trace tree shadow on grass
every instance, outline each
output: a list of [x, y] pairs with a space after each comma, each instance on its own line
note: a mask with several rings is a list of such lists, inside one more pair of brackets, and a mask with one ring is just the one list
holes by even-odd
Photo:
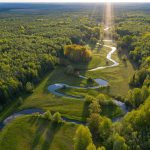
[[45, 140], [42, 146], [42, 150], [49, 150], [50, 147], [53, 141], [54, 137], [59, 130], [61, 126], [61, 124], [57, 124], [51, 123], [51, 124], [45, 134]]
[[[66, 67], [60, 66], [56, 68], [57, 69], [52, 72], [51, 73], [48, 78], [46, 83], [45, 84], [43, 89], [43, 93], [50, 93], [48, 90], [48, 86], [51, 85], [58, 83], [63, 83], [68, 85], [79, 86], [80, 86], [81, 82], [86, 79], [81, 78], [74, 74], [73, 75], [69, 75], [65, 73], [65, 71]], [[84, 75], [86, 71], [82, 71], [82, 75]], [[77, 69], [77, 72], [81, 70], [75, 68], [76, 71]]]
[[89, 110], [88, 112], [89, 104], [85, 102], [84, 103], [82, 114], [82, 118], [83, 122], [86, 122], [86, 120], [89, 115]]
[[34, 138], [31, 148], [31, 150], [36, 150], [36, 146], [37, 146], [39, 142], [41, 137], [45, 132], [45, 131], [48, 127], [49, 125], [50, 127], [50, 123], [51, 122], [47, 121], [40, 119], [41, 120], [37, 119], [32, 119], [30, 120], [31, 124], [36, 124], [38, 126], [36, 132], [35, 131], [35, 136], [32, 138]]
[[34, 135], [32, 144], [30, 149], [32, 150], [36, 150], [38, 145], [39, 145], [40, 141], [43, 135], [42, 144], [41, 146], [40, 146], [42, 150], [49, 150], [50, 147], [53, 141], [53, 139], [55, 135], [59, 130], [61, 126], [61, 124], [56, 124], [44, 119], [40, 119], [35, 117], [33, 117], [29, 119], [29, 121], [31, 124], [32, 125], [38, 126], [37, 127], [37, 129]]
[[126, 56], [128, 61], [131, 63], [134, 70], [138, 69], [139, 66], [133, 61], [133, 58], [132, 60], [128, 52], [128, 51], [125, 50], [125, 47], [124, 50], [121, 51], [120, 49], [118, 53], [117, 51], [117, 54], [119, 58], [121, 61], [122, 62], [124, 63], [125, 67], [127, 67], [127, 62], [123, 62], [122, 57], [125, 56]]

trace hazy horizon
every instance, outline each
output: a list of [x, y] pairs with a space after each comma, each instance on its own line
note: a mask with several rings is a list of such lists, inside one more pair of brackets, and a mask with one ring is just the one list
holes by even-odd
[[118, 3], [147, 3], [147, 2], [149, 3], [150, 1], [148, 0], [91, 0], [93, 1], [89, 0], [20, 0], [22, 1], [18, 0], [0, 0], [0, 3], [103, 3], [107, 2]]

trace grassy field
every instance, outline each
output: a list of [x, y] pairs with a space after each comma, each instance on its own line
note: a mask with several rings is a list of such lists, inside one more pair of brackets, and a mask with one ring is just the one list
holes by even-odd
[[[84, 119], [85, 119], [85, 112], [84, 112], [86, 109], [83, 101], [69, 98], [64, 98], [56, 96], [48, 92], [47, 88], [48, 86], [49, 85], [57, 82], [57, 83], [65, 81], [65, 76], [60, 76], [60, 79], [59, 77], [61, 69], [59, 68], [57, 68], [44, 79], [34, 91], [30, 96], [25, 99], [23, 105], [18, 109], [35, 108], [40, 108], [46, 110], [50, 110], [53, 112], [58, 111], [63, 115], [67, 117], [79, 120]], [[66, 80], [66, 83], [69, 84], [69, 81]], [[74, 82], [74, 86], [78, 84]]]
[[77, 125], [70, 123], [66, 123], [54, 126], [51, 122], [43, 119], [36, 119], [30, 116], [23, 116], [25, 117], [20, 117], [16, 119], [4, 128], [0, 134], [0, 149], [3, 150], [17, 150], [15, 149], [22, 150], [49, 150], [72, 150], [73, 148], [73, 137], [76, 129], [78, 125]]
[[[81, 71], [80, 73], [85, 76], [95, 78], [101, 78], [106, 80], [109, 81], [110, 86], [109, 90], [102, 90], [102, 92], [104, 92], [112, 96], [119, 96], [124, 97], [126, 96], [128, 91], [130, 88], [128, 82], [129, 82], [129, 78], [133, 75], [134, 71], [134, 69], [132, 65], [128, 59], [126, 62], [123, 62], [121, 58], [119, 58], [117, 52], [115, 52], [114, 54], [113, 52], [112, 58], [118, 62], [119, 62], [119, 66], [111, 68], [107, 68], [102, 70], [92, 71], [94, 72], [86, 71], [87, 72]], [[102, 58], [106, 57], [107, 53], [111, 50], [108, 48], [103, 48], [98, 52], [100, 53], [100, 57]], [[81, 91], [75, 89], [71, 89], [71, 91], [70, 92], [81, 95], [83, 94], [83, 93], [82, 89]], [[100, 66], [107, 65], [103, 63], [107, 60], [103, 61], [100, 60], [99, 62], [99, 66]], [[65, 90], [64, 92], [66, 92]], [[106, 43], [107, 45], [107, 42]]]

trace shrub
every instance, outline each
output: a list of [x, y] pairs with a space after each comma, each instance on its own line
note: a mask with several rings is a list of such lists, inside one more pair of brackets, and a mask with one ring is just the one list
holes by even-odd
[[90, 132], [89, 128], [82, 125], [80, 125], [77, 129], [75, 134], [74, 143], [74, 150], [86, 150], [86, 149], [91, 142], [92, 144], [92, 136]]
[[37, 112], [32, 115], [35, 117], [42, 117], [40, 113], [38, 112]]
[[96, 150], [96, 146], [92, 143], [90, 143], [86, 149], [87, 150]]
[[101, 109], [99, 103], [96, 101], [92, 101], [92, 102], [89, 107], [89, 110], [90, 114], [95, 113], [100, 113], [101, 111]]
[[96, 98], [99, 103], [101, 104], [106, 100], [106, 96], [103, 94], [99, 94]]
[[122, 59], [124, 62], [127, 60], [127, 56], [125, 55], [124, 56], [123, 54]]
[[128, 148], [128, 147], [125, 142], [125, 139], [118, 134], [115, 134], [114, 137], [113, 150], [127, 150]]
[[43, 118], [48, 120], [52, 120], [52, 115], [50, 111], [46, 111], [43, 115]]
[[105, 147], [101, 146], [103, 147], [98, 147], [97, 150], [106, 150]]
[[94, 81], [90, 76], [87, 80], [87, 83], [94, 83]]
[[58, 112], [54, 113], [54, 114], [52, 118], [52, 121], [55, 123], [62, 123], [63, 119], [62, 121], [61, 114]]
[[26, 90], [28, 93], [32, 93], [34, 88], [33, 89], [33, 84], [29, 82], [27, 82], [26, 85]]
[[94, 97], [87, 95], [85, 97], [85, 102], [87, 103], [91, 103], [96, 100]]
[[92, 134], [94, 139], [97, 139], [99, 136], [99, 128], [101, 120], [101, 116], [100, 115], [96, 113], [92, 113], [88, 119], [87, 120], [88, 126]]

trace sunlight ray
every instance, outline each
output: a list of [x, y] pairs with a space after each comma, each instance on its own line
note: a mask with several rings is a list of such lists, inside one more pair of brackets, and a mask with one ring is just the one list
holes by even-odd
[[106, 39], [112, 39], [112, 36], [109, 30], [108, 30], [111, 26], [112, 28], [113, 22], [113, 8], [112, 3], [108, 2], [105, 4], [104, 20], [104, 24], [106, 28], [105, 29], [105, 35]]

